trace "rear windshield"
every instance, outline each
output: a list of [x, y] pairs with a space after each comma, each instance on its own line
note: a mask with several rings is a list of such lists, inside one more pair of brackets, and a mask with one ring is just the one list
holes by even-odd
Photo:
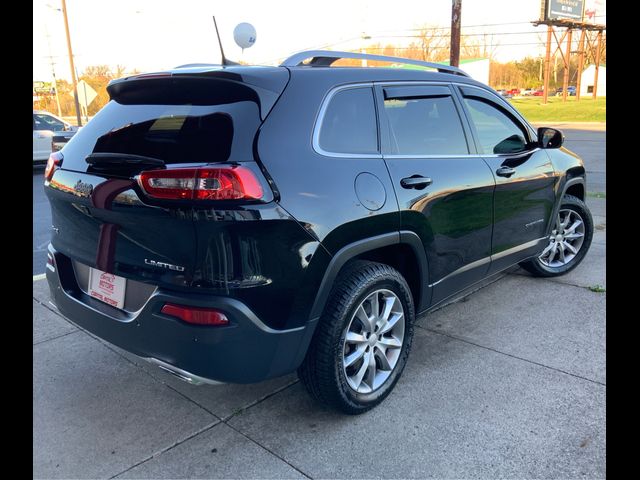
[[255, 135], [261, 123], [258, 105], [252, 101], [240, 101], [234, 103], [204, 106], [184, 105], [123, 105], [111, 100], [94, 118], [75, 135], [63, 149], [63, 169], [86, 171], [88, 166], [85, 159], [89, 154], [102, 152], [131, 154], [161, 159], [167, 164], [194, 163], [213, 163], [229, 161], [253, 161], [252, 145]]

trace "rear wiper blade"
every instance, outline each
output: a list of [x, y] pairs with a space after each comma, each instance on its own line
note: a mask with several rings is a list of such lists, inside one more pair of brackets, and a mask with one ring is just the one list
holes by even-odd
[[165, 162], [161, 159], [132, 154], [99, 152], [101, 153], [92, 153], [85, 158], [86, 163], [97, 166], [114, 165], [137, 165], [160, 166], [164, 166]]

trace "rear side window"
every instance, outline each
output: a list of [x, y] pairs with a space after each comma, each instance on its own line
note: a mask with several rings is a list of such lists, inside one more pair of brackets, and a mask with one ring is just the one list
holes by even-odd
[[372, 89], [368, 87], [344, 89], [333, 95], [323, 116], [319, 137], [319, 147], [326, 152], [330, 153], [359, 154], [374, 154], [378, 152], [378, 142], [376, 116]]
[[463, 128], [455, 106], [450, 96], [435, 97], [388, 99], [384, 101], [385, 113], [388, 119], [391, 148], [391, 154], [416, 156], [425, 155], [463, 155], [469, 153]]
[[88, 168], [84, 158], [93, 153], [125, 153], [161, 159], [168, 164], [193, 163], [213, 163], [229, 161], [253, 161], [252, 145], [255, 135], [261, 123], [258, 105], [251, 101], [241, 101], [227, 104], [199, 106], [195, 105], [123, 105], [112, 100], [84, 127], [71, 139], [64, 149], [64, 169], [84, 171]]

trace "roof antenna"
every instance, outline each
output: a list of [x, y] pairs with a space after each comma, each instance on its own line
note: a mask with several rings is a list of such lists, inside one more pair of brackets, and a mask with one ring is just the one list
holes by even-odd
[[213, 19], [217, 37], [219, 44], [222, 60], [222, 65], [238, 65], [238, 63], [228, 60], [225, 56], [217, 25], [217, 24], [216, 20], [214, 15]]

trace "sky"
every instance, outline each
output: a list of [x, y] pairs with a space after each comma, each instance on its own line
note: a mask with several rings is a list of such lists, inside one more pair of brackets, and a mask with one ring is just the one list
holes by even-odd
[[[367, 43], [409, 43], [416, 29], [423, 26], [450, 27], [451, 0], [211, 0], [66, 0], [76, 71], [81, 72], [90, 65], [123, 65], [127, 70], [157, 71], [189, 63], [219, 63], [221, 58], [212, 19], [215, 14], [226, 58], [256, 64], [272, 64], [298, 51], [322, 47], [338, 50], [352, 50], [361, 48]], [[544, 26], [534, 27], [530, 22], [540, 17], [540, 0], [462, 0], [462, 35], [492, 33], [499, 44], [495, 49], [495, 60], [505, 61], [543, 54]], [[71, 80], [60, 0], [33, 0], [33, 80], [52, 81], [52, 70], [58, 79]], [[256, 44], [243, 52], [233, 41], [233, 29], [239, 22], [249, 22], [257, 29]], [[360, 39], [364, 33], [372, 39], [367, 41]]]

